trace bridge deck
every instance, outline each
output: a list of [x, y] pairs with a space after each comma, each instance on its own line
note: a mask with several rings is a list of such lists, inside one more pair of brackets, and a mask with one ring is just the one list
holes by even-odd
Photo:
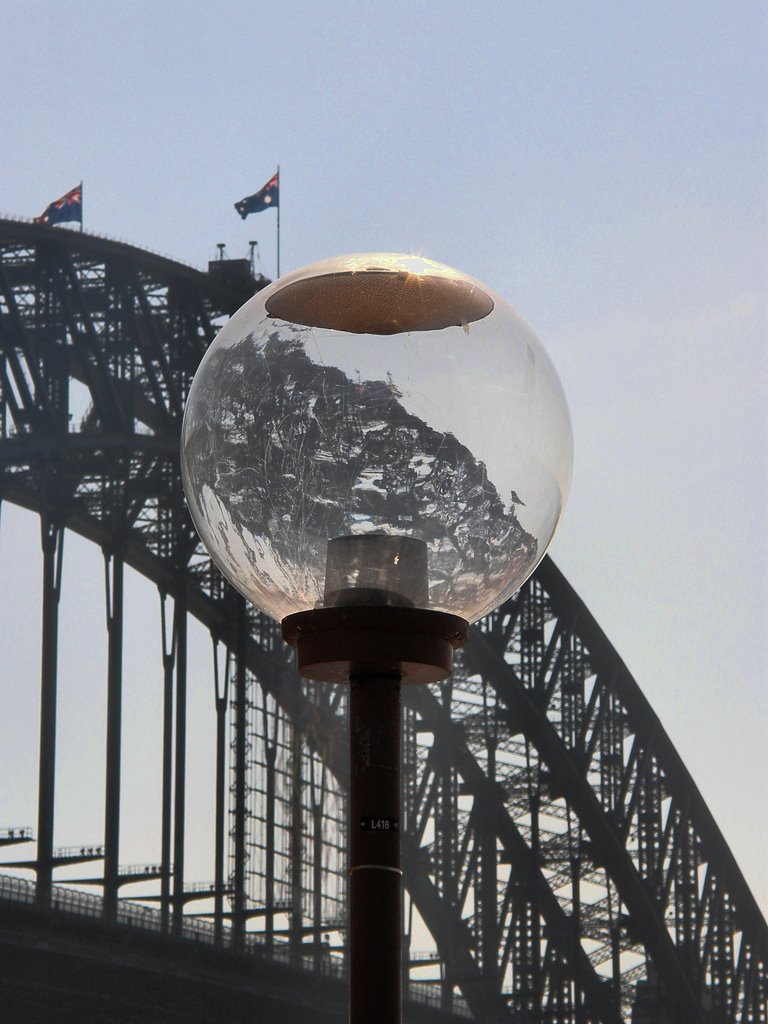
[[[167, 934], [160, 913], [143, 905], [120, 902], [116, 921], [105, 920], [102, 898], [55, 885], [49, 906], [40, 906], [34, 882], [0, 875], [0, 1007], [9, 1019], [33, 1022], [61, 1021], [158, 1024], [221, 1020], [234, 1024], [257, 1021], [261, 1024], [339, 1024], [346, 1019], [347, 986], [343, 959], [321, 950], [311, 955], [293, 953], [285, 943], [270, 946], [256, 934], [249, 935], [238, 949], [228, 928], [220, 942], [211, 923], [194, 918]], [[458, 1002], [451, 1013], [441, 1008], [440, 996], [425, 985], [411, 984], [405, 1003], [404, 1020], [410, 1024], [457, 1024], [471, 1017], [467, 1009]]]

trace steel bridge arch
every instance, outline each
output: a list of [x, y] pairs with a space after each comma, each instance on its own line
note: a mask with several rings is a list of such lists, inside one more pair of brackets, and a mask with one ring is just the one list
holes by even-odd
[[[766, 1021], [768, 937], [764, 920], [717, 826], [655, 714], [591, 615], [552, 563], [547, 560], [518, 595], [479, 623], [451, 681], [431, 688], [406, 690], [406, 879], [410, 900], [434, 939], [444, 1011], [466, 1005], [477, 1020], [490, 1021]], [[328, 921], [318, 836], [335, 820], [320, 808], [314, 827], [312, 912], [305, 909], [296, 863], [281, 884], [294, 895], [287, 911], [274, 901], [279, 872], [254, 840], [253, 792], [275, 799], [278, 717], [283, 715], [299, 765], [325, 765], [335, 775], [342, 803], [345, 780], [344, 700], [296, 678], [276, 627], [233, 594], [203, 552], [183, 506], [178, 467], [178, 439], [185, 395], [194, 372], [219, 323], [244, 300], [243, 290], [154, 254], [94, 236], [15, 221], [0, 221], [0, 498], [29, 509], [41, 517], [45, 589], [42, 689], [55, 710], [57, 605], [64, 529], [74, 530], [104, 549], [110, 598], [107, 785], [119, 786], [123, 565], [142, 573], [175, 601], [164, 661], [166, 694], [184, 701], [186, 616], [195, 615], [232, 654], [231, 872], [225, 886], [222, 820], [217, 851], [216, 924], [237, 940], [256, 911], [273, 930], [280, 913], [288, 914], [292, 942], [316, 941]], [[165, 764], [161, 912], [169, 930], [181, 922], [187, 897], [183, 869], [183, 727], [178, 714], [165, 731], [175, 728], [176, 772]], [[49, 898], [54, 881], [52, 757], [42, 724], [36, 872], [40, 899]], [[114, 917], [120, 883], [118, 811], [106, 800], [103, 914]], [[296, 776], [292, 800], [301, 825], [303, 778]], [[259, 820], [268, 831], [279, 827], [267, 808]], [[265, 864], [248, 877], [255, 848]], [[257, 747], [263, 763], [247, 760]], [[251, 785], [256, 770], [268, 780]]]

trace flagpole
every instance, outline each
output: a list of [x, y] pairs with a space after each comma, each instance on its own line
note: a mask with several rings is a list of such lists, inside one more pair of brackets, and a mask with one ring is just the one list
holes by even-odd
[[83, 231], [83, 182], [81, 179], [80, 186], [81, 212], [80, 223], [80, 228], [81, 234]]
[[281, 204], [280, 191], [280, 166], [278, 163], [277, 168], [278, 192], [277, 217], [277, 277], [280, 278], [280, 208]]

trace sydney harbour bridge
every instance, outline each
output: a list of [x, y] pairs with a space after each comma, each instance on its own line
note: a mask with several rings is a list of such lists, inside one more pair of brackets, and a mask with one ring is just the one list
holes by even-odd
[[[0, 937], [0, 1019], [15, 1021], [343, 1021], [345, 1014], [345, 804], [347, 747], [344, 690], [299, 680], [275, 623], [256, 612], [225, 583], [198, 542], [181, 494], [178, 447], [185, 396], [198, 363], [222, 322], [260, 285], [246, 260], [215, 260], [207, 274], [131, 246], [74, 231], [0, 220], [0, 499], [39, 519], [41, 546], [40, 732], [24, 739], [39, 749], [38, 797], [27, 822], [8, 821], [0, 803]], [[670, 1022], [767, 1022], [768, 930], [727, 844], [657, 717], [601, 629], [552, 562], [547, 559], [519, 594], [476, 625], [452, 677], [441, 685], [405, 688], [404, 958], [405, 1021], [595, 1024]], [[63, 542], [71, 530], [103, 552], [106, 605], [104, 820], [98, 846], [61, 846], [56, 843], [56, 724]], [[163, 646], [156, 679], [162, 695], [162, 757], [155, 784], [161, 803], [160, 843], [136, 866], [121, 860], [121, 793], [125, 650], [138, 641], [123, 613], [126, 575], [138, 572], [158, 590]], [[194, 620], [209, 632], [215, 651], [215, 749], [214, 879], [203, 888], [185, 874], [189, 625]], [[150, 889], [141, 902], [129, 895], [138, 873]], [[75, 864], [88, 876], [77, 886], [61, 874]], [[4, 662], [13, 639], [3, 636]]]

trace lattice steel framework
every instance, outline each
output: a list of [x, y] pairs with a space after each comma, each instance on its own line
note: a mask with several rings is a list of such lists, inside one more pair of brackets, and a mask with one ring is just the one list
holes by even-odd
[[[243, 944], [247, 931], [319, 958], [343, 951], [345, 736], [343, 691], [300, 682], [274, 623], [259, 616], [225, 585], [198, 542], [182, 502], [177, 453], [183, 402], [192, 376], [218, 325], [243, 299], [202, 273], [126, 245], [60, 229], [3, 220], [0, 224], [0, 498], [24, 506], [40, 516], [43, 553], [43, 653], [36, 870], [38, 900], [49, 902], [61, 853], [53, 845], [57, 627], [64, 530], [74, 530], [103, 548], [108, 600], [107, 748], [103, 886], [103, 915], [115, 917], [122, 882], [119, 812], [124, 566], [132, 567], [158, 584], [163, 625], [164, 737], [159, 905], [165, 928], [179, 930], [194, 889], [184, 882], [184, 820], [187, 624], [190, 613], [210, 629], [217, 655], [217, 772], [215, 927], [223, 946]], [[452, 679], [435, 687], [406, 689], [405, 751], [406, 985], [430, 973], [446, 1011], [467, 1006], [476, 1020], [510, 1022], [728, 1021], [766, 1023], [766, 926], [733, 857], [660, 723], [598, 626], [555, 567], [546, 561], [520, 594], [477, 625]], [[415, 951], [427, 934], [434, 948], [424, 957]]]

